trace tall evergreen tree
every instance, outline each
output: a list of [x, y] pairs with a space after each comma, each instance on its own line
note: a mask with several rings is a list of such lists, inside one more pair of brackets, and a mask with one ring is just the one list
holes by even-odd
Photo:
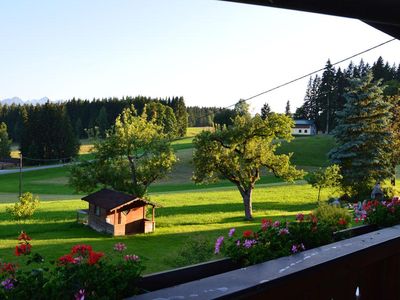
[[10, 156], [10, 151], [11, 141], [9, 138], [7, 130], [7, 125], [3, 122], [1, 123], [0, 124], [0, 158], [9, 158]]
[[335, 84], [335, 70], [331, 64], [330, 60], [328, 60], [325, 67], [325, 71], [324, 71], [321, 79], [321, 83], [319, 89], [318, 101], [320, 109], [320, 113], [317, 119], [317, 126], [327, 133], [329, 133], [332, 127], [333, 123], [333, 115], [336, 99], [334, 92]]
[[109, 126], [107, 115], [107, 112], [105, 106], [102, 106], [97, 117], [96, 122], [97, 123], [100, 137], [104, 138], [106, 134], [106, 130], [110, 127]]
[[178, 136], [182, 137], [186, 135], [186, 132], [188, 124], [188, 115], [183, 97], [175, 97], [177, 98], [173, 98], [170, 102], [170, 105], [172, 108], [174, 112], [176, 118], [178, 130], [177, 131]]
[[337, 113], [340, 121], [334, 132], [337, 146], [329, 152], [329, 156], [332, 162], [341, 166], [341, 170], [343, 178], [342, 183], [345, 190], [358, 199], [363, 199], [368, 196], [374, 183], [391, 177], [394, 171], [391, 160], [393, 149], [393, 133], [389, 130], [391, 115], [391, 104], [383, 98], [383, 92], [380, 82], [373, 82], [373, 76], [370, 71], [367, 76], [361, 79], [354, 79], [351, 83], [351, 89], [346, 95], [347, 101], [342, 112]]
[[261, 118], [264, 120], [266, 120], [268, 116], [272, 113], [272, 111], [268, 103], [264, 103], [263, 107], [261, 109]]
[[79, 142], [75, 134], [68, 115], [65, 108], [59, 105], [47, 102], [47, 103], [41, 106], [35, 106], [29, 112], [26, 119], [25, 119], [24, 130], [20, 146], [23, 156], [38, 159], [57, 159], [74, 157], [78, 154], [79, 148]]
[[290, 101], [288, 100], [285, 107], [285, 115], [291, 117], [292, 115], [290, 107]]
[[[321, 79], [317, 74], [314, 78], [310, 77], [307, 87], [303, 105], [297, 109], [295, 114], [295, 118], [300, 119], [314, 120], [316, 123], [319, 119], [320, 109], [321, 111], [319, 100], [318, 102], [319, 96], [319, 91], [321, 83]], [[317, 126], [318, 132], [323, 129]]]

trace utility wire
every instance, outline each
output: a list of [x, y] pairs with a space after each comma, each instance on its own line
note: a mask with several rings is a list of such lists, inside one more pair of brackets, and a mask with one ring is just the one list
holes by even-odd
[[22, 159], [33, 161], [45, 161], [43, 162], [48, 161], [63, 161], [72, 159], [72, 157], [60, 158], [50, 159], [34, 158], [33, 158], [22, 156]]
[[[288, 85], [317, 73], [322, 71], [326, 69], [324, 67], [301, 76], [287, 82], [281, 84], [269, 89], [242, 100], [243, 101], [247, 101], [251, 100], [260, 96], [271, 92], [280, 88]], [[336, 62], [332, 64], [332, 67], [336, 65], [363, 54], [382, 46], [396, 40], [396, 37], [371, 47], [367, 49], [347, 57]], [[213, 114], [213, 112], [204, 115], [197, 118], [195, 119], [201, 119]], [[225, 107], [219, 109], [225, 109], [236, 106], [237, 101], [236, 103]]]
[[[248, 101], [255, 98], [285, 86], [310, 76], [314, 74], [322, 71], [325, 70], [325, 66], [324, 68], [319, 69], [307, 74], [294, 79], [285, 83], [279, 85], [270, 89], [257, 94], [246, 99], [242, 99], [245, 101]], [[336, 62], [331, 65], [334, 66], [341, 63], [353, 58], [382, 46], [396, 40], [396, 38], [391, 39], [362, 51], [343, 59]]]

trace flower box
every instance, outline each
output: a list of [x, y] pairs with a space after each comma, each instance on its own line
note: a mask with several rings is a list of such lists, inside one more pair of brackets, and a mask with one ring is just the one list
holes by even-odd
[[[152, 289], [151, 283], [154, 278], [154, 289], [163, 288], [155, 291], [133, 297], [128, 299], [160, 299], [164, 298], [189, 299], [244, 298], [293, 299], [353, 299], [358, 295], [362, 295], [363, 299], [400, 299], [400, 289], [398, 289], [398, 278], [400, 278], [400, 225], [392, 227], [381, 229], [330, 244], [244, 268], [235, 269], [229, 266], [229, 260], [221, 260], [151, 275], [145, 276], [142, 282], [147, 284], [148, 290]], [[348, 231], [360, 232], [371, 230], [371, 226], [365, 226]], [[164, 289], [161, 281], [157, 281], [157, 277], [165, 280]], [[213, 275], [207, 275], [207, 268], [210, 268]], [[214, 271], [221, 270], [219, 274]], [[193, 273], [192, 277], [187, 275]]]

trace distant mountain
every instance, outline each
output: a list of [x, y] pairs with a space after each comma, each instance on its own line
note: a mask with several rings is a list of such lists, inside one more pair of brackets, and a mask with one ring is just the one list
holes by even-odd
[[50, 98], [44, 97], [40, 99], [33, 99], [24, 101], [18, 97], [12, 97], [14, 98], [9, 98], [1, 100], [0, 99], [0, 104], [5, 105], [10, 105], [14, 104], [17, 105], [30, 104], [35, 105], [39, 104], [40, 105], [46, 103], [47, 101], [51, 101], [48, 99]]
[[7, 105], [8, 105], [17, 104], [15, 105], [22, 104], [20, 105], [24, 104], [24, 101], [17, 97], [13, 97], [13, 98], [4, 99], [0, 101], [0, 104]]

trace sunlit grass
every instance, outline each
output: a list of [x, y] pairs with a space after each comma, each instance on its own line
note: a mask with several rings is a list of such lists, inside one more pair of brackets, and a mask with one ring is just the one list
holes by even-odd
[[[16, 237], [21, 230], [28, 232], [33, 238], [32, 244], [35, 250], [39, 252], [50, 260], [55, 259], [69, 251], [71, 246], [78, 243], [90, 243], [96, 250], [110, 252], [115, 242], [123, 242], [127, 244], [129, 252], [148, 258], [145, 262], [148, 272], [152, 272], [167, 269], [172, 267], [165, 258], [168, 253], [175, 253], [190, 236], [201, 235], [212, 241], [219, 235], [227, 232], [232, 227], [257, 229], [262, 218], [270, 218], [284, 220], [292, 220], [298, 212], [307, 213], [316, 206], [316, 191], [307, 185], [282, 185], [278, 186], [263, 186], [255, 189], [253, 199], [254, 221], [245, 221], [242, 201], [239, 192], [233, 187], [214, 190], [195, 191], [176, 193], [150, 194], [150, 198], [162, 207], [156, 209], [156, 233], [144, 235], [145, 234], [123, 237], [113, 237], [98, 233], [85, 226], [76, 223], [76, 210], [88, 207], [87, 203], [78, 199], [72, 200], [63, 200], [61, 195], [59, 200], [53, 201], [43, 201], [32, 219], [25, 222], [14, 222], [4, 210], [8, 203], [0, 204], [0, 256], [7, 260], [15, 260], [12, 253], [17, 241]], [[327, 197], [329, 192], [323, 190], [323, 196]]]

